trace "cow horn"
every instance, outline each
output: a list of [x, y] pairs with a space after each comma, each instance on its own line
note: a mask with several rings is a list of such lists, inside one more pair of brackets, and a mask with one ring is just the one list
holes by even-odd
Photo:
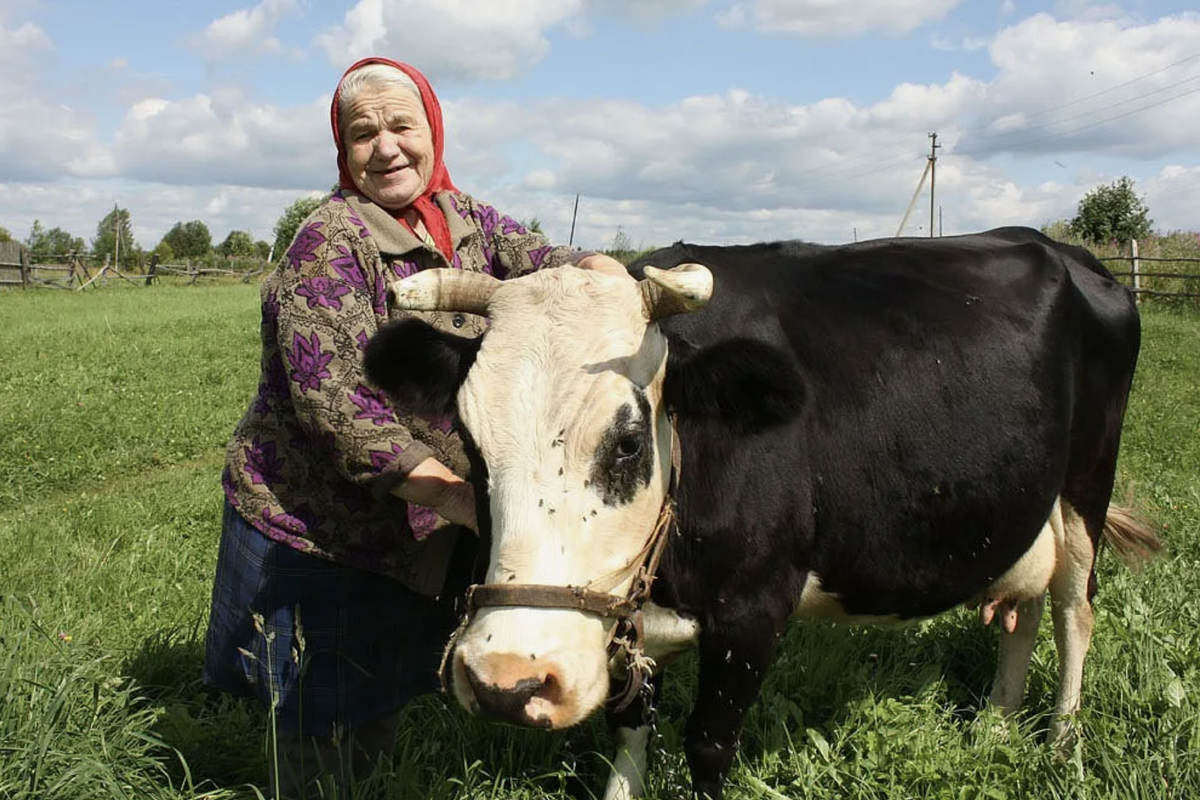
[[447, 311], [486, 315], [492, 294], [499, 284], [498, 279], [485, 273], [469, 272], [456, 269], [441, 268], [428, 270], [391, 283], [388, 289], [389, 299], [394, 307], [401, 310], [424, 311]]
[[645, 313], [650, 322], [654, 322], [677, 314], [694, 312], [704, 307], [711, 298], [713, 287], [713, 274], [703, 265], [695, 263], [683, 263], [667, 271], [647, 265], [644, 271], [645, 277], [640, 283]]

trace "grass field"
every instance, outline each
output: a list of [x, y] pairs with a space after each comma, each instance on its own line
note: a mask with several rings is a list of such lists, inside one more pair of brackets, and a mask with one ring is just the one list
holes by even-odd
[[[7, 292], [0, 295], [0, 793], [3, 800], [253, 798], [266, 777], [262, 713], [251, 706], [207, 693], [199, 683], [202, 641], [219, 524], [218, 479], [225, 441], [257, 383], [257, 289], [239, 285], [140, 289], [118, 286], [94, 293]], [[794, 627], [745, 729], [742, 755], [728, 786], [731, 798], [1200, 798], [1200, 315], [1147, 309], [1143, 350], [1122, 452], [1119, 494], [1164, 526], [1166, 554], [1139, 575], [1102, 557], [1094, 644], [1084, 677], [1083, 748], [1069, 764], [1055, 761], [1038, 739], [1052, 704], [1056, 662], [1047, 619], [1031, 672], [1027, 710], [1013, 727], [976, 723], [994, 668], [997, 635], [965, 611], [898, 632], [814, 625]], [[391, 773], [364, 784], [360, 796], [388, 798], [559, 798], [591, 796], [602, 788], [609, 743], [599, 720], [571, 732], [549, 734], [486, 726], [431, 696], [409, 707]], [[655, 797], [675, 797], [686, 778], [680, 742], [695, 666], [685, 661], [669, 676], [660, 727], [666, 754], [655, 762], [651, 785]]]

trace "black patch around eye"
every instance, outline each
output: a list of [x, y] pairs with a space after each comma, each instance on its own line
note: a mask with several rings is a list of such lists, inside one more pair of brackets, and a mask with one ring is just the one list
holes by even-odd
[[636, 416], [631, 405], [625, 404], [619, 407], [613, 420], [596, 450], [588, 483], [595, 488], [606, 506], [614, 507], [630, 503], [639, 491], [648, 486], [653, 475], [653, 460], [654, 452], [651, 407], [643, 391], [637, 390], [634, 397], [638, 408]]

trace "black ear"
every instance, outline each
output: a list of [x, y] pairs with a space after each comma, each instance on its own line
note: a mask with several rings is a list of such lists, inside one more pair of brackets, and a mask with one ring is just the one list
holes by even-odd
[[437, 416], [454, 412], [456, 394], [474, 361], [479, 348], [480, 338], [469, 339], [443, 332], [420, 320], [408, 319], [386, 324], [369, 341], [364, 353], [364, 367], [368, 379], [392, 398], [398, 408], [422, 416]]
[[749, 339], [734, 339], [704, 348], [695, 348], [672, 338], [664, 389], [665, 403], [680, 419], [716, 421], [740, 432], [753, 433], [786, 423], [796, 418], [803, 408], [805, 392], [803, 378], [791, 357], [766, 343]]

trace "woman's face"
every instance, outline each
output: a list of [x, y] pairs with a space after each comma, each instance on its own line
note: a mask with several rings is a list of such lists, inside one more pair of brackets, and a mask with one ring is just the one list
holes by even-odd
[[413, 93], [399, 87], [376, 87], [366, 86], [349, 105], [348, 113], [342, 123], [343, 139], [350, 176], [360, 192], [381, 206], [392, 211], [398, 211], [406, 207], [423, 194], [430, 180], [434, 165], [434, 155], [431, 131], [420, 99]]

